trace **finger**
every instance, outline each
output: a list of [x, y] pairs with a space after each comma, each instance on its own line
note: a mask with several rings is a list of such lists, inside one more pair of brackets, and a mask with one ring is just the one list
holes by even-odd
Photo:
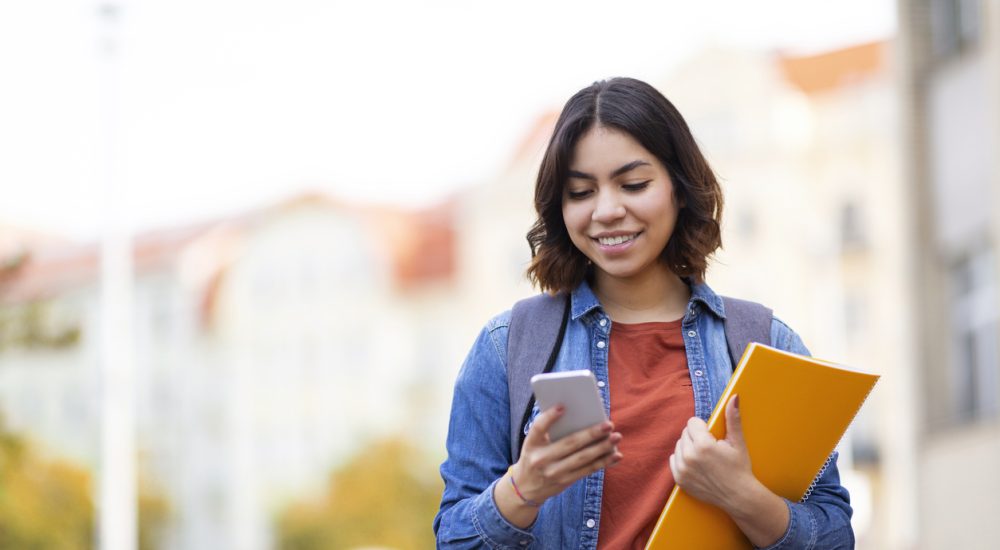
[[610, 462], [604, 467], [613, 467], [620, 463], [623, 458], [623, 454], [616, 449], [614, 453]]
[[576, 451], [558, 460], [552, 461], [549, 471], [553, 476], [560, 476], [565, 473], [583, 469], [587, 469], [587, 465], [600, 460], [616, 452], [616, 447], [622, 438], [621, 434], [616, 432], [608, 435], [604, 440], [595, 442]]
[[707, 448], [715, 444], [716, 440], [709, 430], [706, 423], [700, 417], [691, 417], [685, 430], [690, 446], [690, 450]]
[[687, 429], [685, 429], [680, 436], [675, 444], [674, 454], [679, 455], [683, 454], [688, 446], [692, 445]]
[[575, 432], [551, 444], [539, 447], [535, 455], [536, 461], [543, 464], [554, 465], [546, 470], [549, 472], [558, 469], [555, 464], [564, 460], [568, 457], [573, 455], [582, 449], [592, 446], [608, 439], [612, 432], [613, 426], [609, 420]]
[[706, 422], [699, 417], [693, 415], [687, 422], [685, 429], [687, 431], [692, 432], [693, 439], [697, 440], [697, 436], [703, 433], [708, 433], [709, 431]]
[[610, 467], [618, 463], [622, 460], [623, 456], [620, 452], [612, 450], [611, 452], [597, 457], [592, 461], [585, 463], [574, 469], [566, 473], [565, 478], [568, 483], [572, 483], [581, 478], [591, 474], [603, 468]]
[[734, 395], [728, 402], [725, 410], [726, 416], [726, 435], [725, 440], [737, 447], [741, 447], [745, 445], [743, 433], [741, 415], [739, 407], [739, 395]]
[[614, 427], [610, 421], [605, 421], [600, 423], [573, 433], [559, 440], [552, 445], [553, 458], [557, 460], [570, 455], [578, 451], [583, 448], [607, 439], [613, 431]]
[[684, 477], [687, 470], [687, 465], [682, 453], [674, 453], [671, 457], [670, 464], [672, 472], [674, 476], [675, 482], [680, 483]]
[[548, 442], [547, 436], [550, 428], [565, 412], [565, 407], [561, 404], [549, 408], [539, 414], [531, 425], [525, 439], [525, 445], [540, 446]]
[[562, 440], [539, 449], [534, 454], [536, 463], [544, 466], [544, 474], [547, 478], [560, 480], [565, 483], [567, 479], [566, 472], [577, 469], [586, 468], [585, 464], [601, 458], [615, 451], [615, 445], [619, 439], [611, 439], [612, 434], [606, 434], [601, 437], [585, 445], [569, 447], [562, 445], [564, 441]]

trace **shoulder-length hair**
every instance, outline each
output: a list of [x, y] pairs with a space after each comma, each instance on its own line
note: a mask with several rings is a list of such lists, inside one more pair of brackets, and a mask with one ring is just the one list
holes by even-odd
[[703, 279], [710, 255], [721, 246], [720, 222], [723, 204], [722, 192], [715, 175], [700, 151], [683, 117], [661, 93], [647, 83], [631, 78], [615, 78], [597, 82], [581, 90], [569, 99], [559, 117], [541, 163], [536, 183], [534, 203], [538, 218], [526, 235], [533, 255], [526, 276], [544, 292], [572, 291], [589, 275], [588, 259], [571, 242], [562, 215], [562, 204], [567, 175], [577, 142], [589, 130], [598, 125], [622, 131], [633, 137], [665, 166], [673, 184], [674, 197], [680, 205], [677, 223], [660, 257], [676, 275], [699, 281]]

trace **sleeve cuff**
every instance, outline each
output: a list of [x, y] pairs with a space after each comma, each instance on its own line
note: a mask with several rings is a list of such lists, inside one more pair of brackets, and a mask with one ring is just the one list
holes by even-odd
[[794, 503], [784, 498], [789, 511], [789, 524], [785, 533], [777, 542], [761, 550], [771, 550], [790, 549], [809, 548], [814, 541], [816, 534], [816, 528], [815, 521], [805, 505]]
[[496, 484], [505, 478], [501, 477], [490, 485], [488, 489], [476, 497], [476, 501], [473, 507], [472, 520], [476, 530], [490, 548], [527, 548], [532, 544], [534, 537], [530, 532], [519, 528], [508, 522], [502, 515], [497, 506], [493, 495]]

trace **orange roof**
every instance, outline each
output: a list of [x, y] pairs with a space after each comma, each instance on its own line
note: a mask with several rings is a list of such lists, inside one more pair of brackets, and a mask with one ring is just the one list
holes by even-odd
[[[433, 208], [421, 211], [348, 205], [328, 198], [318, 193], [306, 193], [253, 212], [194, 225], [154, 230], [137, 235], [133, 242], [133, 257], [135, 273], [142, 274], [175, 267], [182, 252], [198, 239], [223, 226], [235, 227], [237, 232], [248, 232], [259, 220], [302, 204], [319, 203], [358, 212], [382, 237], [382, 243], [396, 284], [403, 288], [413, 288], [423, 284], [451, 278], [456, 268], [455, 254], [454, 203], [448, 202]], [[40, 244], [25, 241], [18, 247], [11, 246], [11, 252], [0, 257], [4, 262], [0, 271], [0, 301], [20, 302], [55, 296], [70, 289], [98, 284], [100, 265], [100, 249], [97, 243], [80, 244], [64, 242]], [[207, 280], [206, 299], [210, 302], [224, 274], [218, 272]], [[203, 303], [205, 314], [210, 315], [211, 303]], [[14, 249], [25, 251], [15, 256]]]
[[560, 110], [550, 110], [538, 116], [527, 133], [523, 137], [515, 149], [512, 162], [516, 162], [519, 160], [543, 151], [551, 138], [556, 123], [560, 114]]
[[373, 229], [387, 245], [390, 255], [395, 283], [402, 289], [410, 289], [426, 283], [450, 280], [455, 273], [457, 261], [455, 257], [456, 247], [454, 222], [456, 203], [453, 199], [432, 208], [416, 211], [385, 207], [375, 208], [368, 212], [368, 217]]
[[25, 250], [47, 245], [64, 244], [70, 241], [60, 237], [0, 222], [0, 261], [21, 255]]
[[830, 91], [842, 86], [859, 82], [884, 72], [887, 65], [887, 41], [877, 41], [813, 55], [803, 56], [779, 55], [779, 64], [789, 82], [807, 94], [815, 94]]

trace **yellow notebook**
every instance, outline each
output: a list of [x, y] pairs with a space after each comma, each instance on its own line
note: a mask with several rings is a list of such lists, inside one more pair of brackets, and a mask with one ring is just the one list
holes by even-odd
[[[828, 362], [775, 349], [753, 342], [748, 347], [708, 422], [710, 432], [719, 440], [725, 436], [725, 405], [733, 394], [738, 395], [744, 435], [755, 476], [773, 492], [794, 502], [802, 498], [836, 446], [880, 376], [857, 372]], [[729, 516], [720, 509], [697, 500], [675, 486], [646, 546], [646, 550], [749, 549], [753, 547]]]

